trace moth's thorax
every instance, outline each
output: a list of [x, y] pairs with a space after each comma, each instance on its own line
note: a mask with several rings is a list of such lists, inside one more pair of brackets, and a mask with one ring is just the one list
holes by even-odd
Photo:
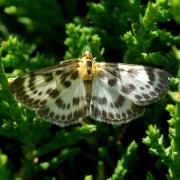
[[78, 69], [79, 73], [83, 80], [92, 80], [93, 77], [98, 75], [98, 66], [95, 60], [92, 55], [89, 51], [86, 51], [83, 55], [80, 61], [79, 62], [79, 67]]

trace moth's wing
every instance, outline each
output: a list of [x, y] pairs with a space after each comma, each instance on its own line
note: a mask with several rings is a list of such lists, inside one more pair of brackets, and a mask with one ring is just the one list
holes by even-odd
[[164, 95], [168, 88], [169, 84], [170, 77], [171, 75], [167, 72], [163, 70], [156, 68], [148, 67], [140, 65], [121, 64], [105, 63], [99, 63], [100, 70], [101, 70], [104, 77], [102, 77], [107, 84], [113, 89], [119, 92], [125, 97], [134, 103], [141, 106], [146, 105], [148, 105], [156, 101], [163, 95]]
[[[75, 70], [77, 65], [77, 61], [71, 61], [65, 66], [61, 65], [57, 65], [52, 67], [45, 68], [33, 71], [27, 74], [24, 74], [15, 79], [14, 81], [10, 83], [10, 88], [12, 92], [20, 102], [28, 106], [33, 107], [38, 107], [40, 106], [39, 102], [41, 98], [47, 96], [47, 93], [46, 93], [49, 88], [56, 88], [57, 84], [58, 81], [55, 79], [62, 79], [62, 77], [64, 77], [69, 76], [73, 71], [75, 74]], [[61, 63], [66, 62], [65, 60]]]
[[81, 118], [83, 118], [86, 114], [87, 108], [87, 104], [85, 96], [86, 96], [84, 85], [82, 80], [79, 76], [77, 69], [78, 61], [69, 61], [67, 62], [65, 61], [59, 65], [52, 67], [38, 70], [28, 74], [23, 75], [17, 78], [10, 86], [11, 90], [18, 100], [27, 106], [35, 109], [39, 117], [57, 124], [63, 127], [72, 124], [79, 122]]
[[90, 107], [90, 111], [91, 117], [95, 120], [108, 123], [113, 124], [119, 125], [123, 123], [126, 123], [142, 115], [143, 113], [144, 108], [141, 106], [139, 106], [134, 103], [125, 96], [122, 92], [108, 84], [109, 78], [104, 72], [100, 71], [99, 72], [100, 76], [94, 77], [92, 85], [92, 95]]
[[168, 87], [170, 74], [162, 70], [155, 68], [146, 67], [139, 65], [116, 64], [110, 63], [98, 63], [98, 76], [93, 78], [92, 90], [91, 109], [90, 113], [95, 120], [102, 121], [113, 124], [120, 124], [128, 122], [131, 120], [140, 116], [143, 114], [143, 106], [150, 104], [154, 102], [158, 99], [164, 94]]

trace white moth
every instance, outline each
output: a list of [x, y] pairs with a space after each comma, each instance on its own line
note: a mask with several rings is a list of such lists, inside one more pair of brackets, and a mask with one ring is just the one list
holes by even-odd
[[80, 122], [86, 117], [88, 116], [98, 121], [118, 125], [129, 122], [129, 121], [142, 115], [145, 105], [148, 105], [158, 100], [166, 91], [168, 87], [170, 77], [169, 73], [164, 70], [138, 65], [114, 63], [96, 62], [92, 55], [89, 51], [86, 51], [81, 58], [61, 62], [59, 65], [42, 69], [20, 76], [11, 83], [10, 88], [18, 100], [27, 106], [35, 109], [39, 117], [59, 125], [62, 127], [72, 124]]

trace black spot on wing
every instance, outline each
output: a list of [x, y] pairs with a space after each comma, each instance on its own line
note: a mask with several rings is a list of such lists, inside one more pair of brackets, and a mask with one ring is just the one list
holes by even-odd
[[52, 110], [49, 114], [49, 118], [53, 119], [55, 115], [55, 114]]
[[54, 118], [55, 120], [59, 120], [60, 119], [60, 115], [58, 114], [56, 114]]
[[47, 107], [39, 109], [37, 111], [38, 116], [43, 118], [43, 117], [47, 116], [50, 111], [51, 110]]
[[67, 104], [67, 105], [66, 109], [70, 109], [70, 104]]
[[148, 94], [144, 93], [142, 93], [142, 96], [145, 97], [143, 98], [148, 100], [149, 99], [150, 101], [151, 98]]
[[107, 117], [107, 113], [104, 109], [102, 112], [102, 116], [105, 120]]
[[71, 82], [66, 80], [66, 81], [63, 82], [63, 86], [66, 88], [70, 87], [71, 86]]
[[122, 107], [125, 101], [125, 98], [121, 95], [120, 94], [114, 104], [115, 107], [117, 108]]
[[94, 102], [97, 102], [98, 104], [103, 105], [107, 104], [107, 98], [105, 97], [100, 97], [94, 96], [90, 99]]
[[128, 77], [133, 78], [134, 78], [138, 75], [138, 71], [135, 69], [129, 69], [127, 72]]
[[142, 97], [142, 96], [135, 94], [134, 97], [138, 100], [144, 99]]
[[137, 88], [132, 84], [128, 84], [122, 87], [122, 92], [125, 92], [123, 93], [128, 94], [135, 90]]
[[51, 73], [47, 73], [49, 74], [44, 74], [43, 76], [46, 82], [49, 82], [53, 80], [53, 74]]
[[28, 86], [31, 91], [35, 91], [36, 87], [35, 89], [35, 78], [36, 80], [35, 76], [31, 75], [29, 78], [29, 82]]
[[121, 119], [121, 115], [118, 113], [116, 113], [115, 118], [117, 119]]
[[41, 96], [42, 94], [42, 92], [39, 92], [38, 95]]
[[145, 69], [147, 76], [148, 74], [148, 80], [149, 78], [148, 84], [151, 85], [149, 86], [154, 85], [155, 79], [155, 73], [153, 68], [148, 67], [144, 67], [144, 71]]
[[149, 92], [149, 93], [152, 97], [156, 97], [158, 95], [153, 91]]
[[63, 122], [66, 118], [66, 116], [64, 115], [63, 116], [62, 114], [61, 119]]
[[110, 112], [108, 114], [108, 118], [113, 119], [114, 119], [114, 115]]
[[64, 72], [62, 70], [58, 70], [55, 72], [55, 76], [56, 74], [57, 76], [62, 74]]
[[55, 89], [49, 88], [47, 91], [48, 95], [53, 98], [56, 98], [60, 93], [61, 92]]
[[41, 100], [39, 104], [41, 105], [39, 106], [43, 106], [47, 103], [47, 99], [43, 99], [45, 100]]
[[73, 119], [71, 118], [73, 117], [72, 113], [69, 113], [67, 116], [67, 120]]
[[57, 106], [57, 107], [61, 108], [63, 104], [63, 100], [61, 98], [57, 98], [55, 102]]
[[78, 78], [79, 74], [79, 72], [77, 70], [73, 72], [70, 77], [72, 80], [76, 80]]
[[78, 105], [80, 101], [80, 98], [78, 97], [74, 97], [72, 103], [73, 101], [73, 105]]
[[114, 78], [108, 80], [108, 85], [111, 86], [115, 86], [117, 82], [118, 81]]

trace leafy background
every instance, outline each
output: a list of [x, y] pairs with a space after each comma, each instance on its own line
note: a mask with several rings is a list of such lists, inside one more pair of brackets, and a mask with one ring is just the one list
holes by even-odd
[[[45, 180], [83, 179], [89, 180], [94, 179], [100, 180], [109, 179], [117, 180], [124, 179], [180, 179], [180, 97], [178, 90], [180, 91], [179, 79], [180, 75], [179, 65], [180, 57], [180, 27], [180, 2], [176, 0], [151, 0], [98, 0], [92, 1], [68, 0], [64, 1], [52, 0], [0, 0], [0, 53], [1, 57], [0, 64], [0, 179], [41, 179]], [[8, 81], [24, 72], [28, 72], [32, 70], [53, 65], [62, 60], [80, 56], [86, 50], [90, 50], [98, 61], [122, 62], [152, 66], [164, 69], [171, 72], [173, 76], [169, 93], [158, 102], [147, 107], [144, 116], [125, 125], [119, 127], [95, 122], [85, 125], [78, 125], [62, 128], [39, 119], [34, 112], [17, 103], [9, 90]]]

